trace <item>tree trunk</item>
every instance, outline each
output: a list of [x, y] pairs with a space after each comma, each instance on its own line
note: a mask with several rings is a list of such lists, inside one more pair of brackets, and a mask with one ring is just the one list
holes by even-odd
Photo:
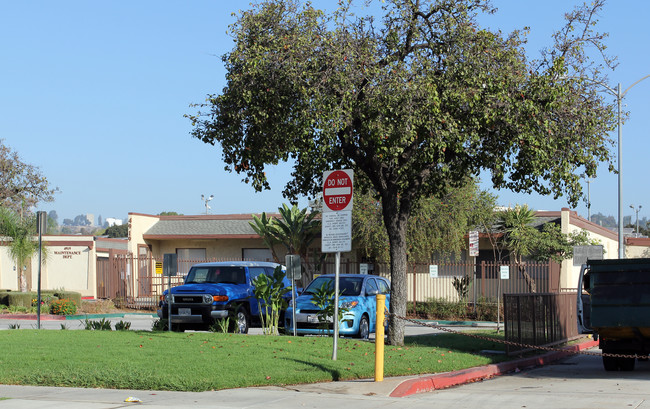
[[536, 293], [536, 283], [535, 281], [526, 270], [526, 267], [524, 262], [520, 261], [516, 264], [518, 264], [519, 271], [520, 271], [528, 287], [530, 293]]
[[[400, 209], [396, 196], [388, 199], [390, 200], [383, 200], [383, 216], [389, 239], [390, 247], [391, 289], [389, 312], [402, 317], [406, 316], [406, 310], [408, 293], [407, 282], [407, 275], [406, 236], [408, 216], [408, 209], [405, 209], [403, 203]], [[391, 345], [404, 346], [404, 339], [405, 321], [391, 317], [389, 324], [388, 341]]]

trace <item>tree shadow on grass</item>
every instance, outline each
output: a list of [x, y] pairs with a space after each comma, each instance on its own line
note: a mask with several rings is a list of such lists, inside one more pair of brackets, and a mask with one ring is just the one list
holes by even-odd
[[305, 361], [296, 359], [285, 358], [286, 360], [290, 360], [299, 363], [316, 368], [322, 371], [330, 374], [332, 378], [332, 381], [339, 381], [341, 378], [341, 374], [338, 370], [331, 368], [327, 367], [324, 365], [312, 362]]

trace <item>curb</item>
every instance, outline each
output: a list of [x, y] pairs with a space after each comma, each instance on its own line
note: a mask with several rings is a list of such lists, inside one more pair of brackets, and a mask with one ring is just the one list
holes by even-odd
[[[0, 319], [6, 319], [27, 320], [38, 320], [37, 314], [0, 314]], [[52, 321], [65, 320], [66, 318], [65, 316], [48, 314], [41, 314], [40, 319], [47, 321]]]
[[142, 318], [140, 317], [149, 318], [157, 318], [157, 314], [147, 313], [130, 313], [125, 313], [101, 314], [79, 314], [70, 316], [66, 316], [65, 320], [79, 320], [90, 319], [113, 318]]
[[[460, 321], [438, 320], [431, 320], [417, 319], [417, 321], [424, 323], [437, 325], [442, 326], [452, 326], [475, 327], [497, 327], [499, 323], [490, 321]], [[503, 323], [500, 324], [503, 326]]]
[[[41, 320], [50, 321], [75, 320], [91, 319], [110, 318], [156, 318], [157, 314], [139, 313], [118, 313], [114, 314], [95, 314], [73, 315], [69, 316], [46, 314], [41, 314]], [[0, 314], [0, 319], [25, 320], [36, 320], [38, 319], [36, 314]]]
[[555, 351], [539, 356], [484, 366], [428, 376], [404, 381], [399, 385], [390, 393], [389, 397], [403, 397], [418, 393], [427, 392], [491, 378], [511, 372], [527, 368], [545, 365], [563, 358], [573, 352], [580, 351], [598, 346], [598, 342], [594, 340], [567, 347], [560, 351]]

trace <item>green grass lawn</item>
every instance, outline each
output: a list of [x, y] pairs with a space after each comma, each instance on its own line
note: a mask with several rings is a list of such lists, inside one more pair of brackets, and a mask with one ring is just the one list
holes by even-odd
[[[374, 343], [340, 338], [336, 361], [332, 361], [332, 337], [253, 336], [215, 333], [178, 333], [135, 331], [65, 331], [9, 330], [0, 332], [0, 384], [11, 384], [150, 390], [200, 391], [266, 385], [284, 385], [374, 377]], [[479, 350], [503, 350], [503, 345], [492, 341], [479, 340], [454, 334], [407, 337], [405, 347], [385, 346], [385, 376], [392, 376], [443, 372], [497, 362], [508, 359], [504, 356], [482, 356]]]

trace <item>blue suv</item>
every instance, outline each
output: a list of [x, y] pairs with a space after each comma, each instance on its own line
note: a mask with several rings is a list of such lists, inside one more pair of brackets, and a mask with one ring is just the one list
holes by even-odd
[[[386, 306], [387, 310], [390, 300], [390, 284], [388, 280], [382, 277], [369, 275], [347, 274], [340, 274], [339, 279], [339, 290], [341, 294], [339, 298], [339, 307], [347, 309], [339, 323], [339, 334], [366, 339], [376, 330], [376, 294], [386, 294]], [[335, 274], [320, 275], [310, 283], [296, 300], [295, 306], [296, 314], [297, 334], [305, 335], [310, 334], [333, 334], [332, 322], [325, 323], [321, 322], [323, 313], [312, 301], [314, 294], [325, 285], [325, 288], [334, 289]], [[285, 314], [285, 330], [292, 334], [294, 325], [292, 318], [294, 305], [290, 305]]]
[[[188, 329], [197, 330], [208, 330], [217, 320], [230, 317], [231, 326], [230, 331], [242, 333], [247, 333], [250, 325], [259, 325], [259, 306], [254, 294], [253, 280], [262, 273], [272, 278], [275, 269], [279, 264], [268, 262], [240, 261], [202, 263], [192, 266], [186, 277], [183, 285], [172, 287], [170, 296], [167, 289], [163, 292], [157, 313], [160, 318], [168, 319], [168, 303], [171, 302], [171, 322], [173, 330], [183, 331]], [[291, 283], [285, 277], [283, 281], [284, 286], [291, 287]], [[288, 301], [292, 297], [289, 291], [285, 296]]]

